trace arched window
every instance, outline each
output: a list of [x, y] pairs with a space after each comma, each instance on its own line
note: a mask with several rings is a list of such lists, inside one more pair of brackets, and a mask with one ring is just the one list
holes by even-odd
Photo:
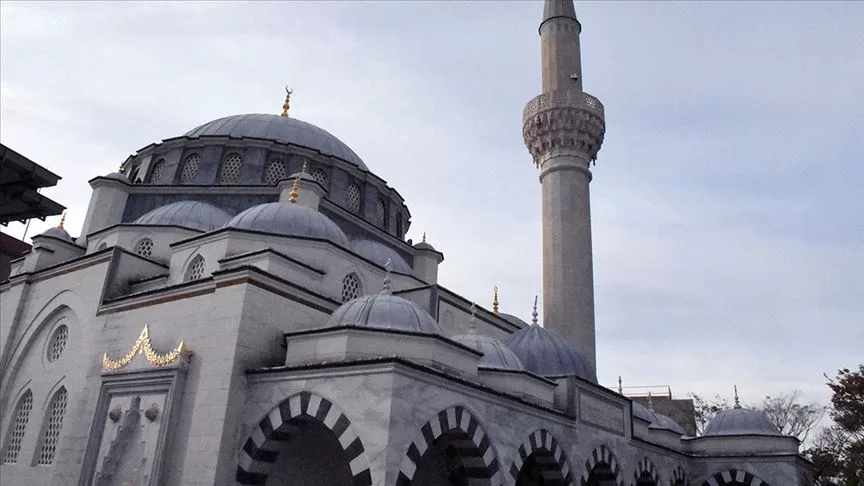
[[162, 178], [165, 164], [164, 159], [159, 159], [153, 166], [150, 173], [149, 182], [151, 184], [159, 184]]
[[134, 249], [135, 253], [141, 256], [147, 257], [151, 257], [154, 244], [152, 240], [148, 238], [144, 238], [138, 241]]
[[105, 242], [101, 242], [97, 247], [95, 251], [99, 252], [100, 251], [104, 250], [107, 248], [107, 244]]
[[242, 157], [236, 153], [231, 153], [226, 158], [223, 163], [220, 180], [221, 184], [237, 184], [240, 180], [242, 164]]
[[316, 168], [312, 173], [312, 177], [321, 185], [326, 189], [328, 188], [328, 176], [325, 170], [320, 168]]
[[342, 302], [346, 302], [356, 298], [360, 295], [360, 289], [361, 285], [358, 276], [352, 272], [344, 277], [342, 283], [342, 290], [341, 294]]
[[9, 426], [2, 455], [2, 462], [6, 464], [16, 463], [21, 447], [22, 442], [31, 411], [33, 407], [33, 393], [28, 389], [21, 397], [18, 401]]
[[376, 223], [381, 227], [386, 227], [386, 204], [383, 199], [379, 198], [376, 202], [375, 215], [375, 219]]
[[180, 184], [193, 184], [196, 180], [200, 162], [200, 156], [197, 154], [191, 154], [186, 159], [183, 165], [180, 175]]
[[281, 180], [287, 178], [285, 166], [282, 160], [278, 159], [273, 159], [268, 164], [264, 173], [264, 182], [269, 185], [274, 185]]
[[56, 328], [49, 339], [46, 356], [49, 362], [52, 362], [60, 358], [64, 350], [68, 340], [69, 328], [64, 324], [62, 324]]
[[401, 216], [402, 215], [398, 215], [396, 221], [396, 236], [400, 238], [404, 237], [403, 236], [403, 222]]
[[352, 183], [347, 186], [346, 199], [347, 207], [351, 212], [356, 213], [360, 213], [361, 201], [361, 192], [359, 186], [353, 183]]
[[200, 279], [203, 277], [205, 262], [204, 258], [200, 255], [196, 255], [189, 264], [184, 277], [184, 281], [192, 281]]
[[68, 395], [65, 387], [61, 387], [55, 394], [49, 404], [47, 413], [45, 418], [46, 422], [43, 429], [43, 435], [40, 442], [41, 444], [37, 461], [37, 465], [48, 465], [52, 464], [54, 459], [57, 445], [62, 427], [68, 400]]

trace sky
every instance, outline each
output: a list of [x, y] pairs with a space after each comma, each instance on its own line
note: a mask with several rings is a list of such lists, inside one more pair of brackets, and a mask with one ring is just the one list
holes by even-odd
[[[765, 395], [801, 390], [805, 399], [826, 403], [830, 397], [823, 375], [864, 362], [864, 94], [864, 2], [575, 2], [581, 25], [584, 89], [605, 103], [607, 131], [591, 184], [599, 379], [608, 386], [668, 385], [675, 394], [731, 395], [736, 383], [745, 403], [756, 403]], [[539, 26], [542, 2], [286, 2], [0, 3], [0, 141], [63, 177], [59, 184], [43, 193], [68, 207], [66, 228], [75, 236], [82, 224], [90, 194], [89, 179], [115, 171], [126, 157], [148, 144], [179, 135], [209, 120], [238, 113], [279, 113], [286, 84], [293, 88], [291, 114], [334, 133], [404, 197], [413, 217], [408, 237], [417, 241], [425, 231], [429, 242], [445, 254], [438, 282], [489, 309], [494, 285], [500, 288], [501, 310], [529, 321], [534, 297], [541, 292], [540, 187], [536, 170], [521, 138], [521, 110], [540, 91]], [[30, 223], [27, 238], [57, 224], [56, 217]], [[12, 223], [2, 230], [21, 238], [25, 227]]]

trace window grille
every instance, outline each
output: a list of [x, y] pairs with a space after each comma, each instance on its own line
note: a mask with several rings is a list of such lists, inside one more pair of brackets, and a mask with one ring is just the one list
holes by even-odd
[[375, 214], [376, 222], [379, 226], [384, 227], [386, 219], [386, 206], [383, 200], [379, 199], [376, 202]]
[[67, 325], [60, 325], [53, 333], [49, 341], [47, 353], [47, 358], [50, 363], [60, 358], [67, 344], [69, 331]]
[[52, 465], [65, 414], [68, 399], [68, 395], [65, 388], [61, 388], [56, 393], [51, 401], [46, 418], [47, 423], [44, 429], [44, 433], [37, 462], [38, 465]]
[[28, 389], [19, 400], [14, 413], [14, 418], [10, 423], [5, 446], [2, 457], [2, 462], [8, 464], [16, 463], [21, 447], [26, 428], [33, 405], [33, 393]]
[[153, 167], [151, 170], [150, 179], [150, 184], [159, 184], [162, 178], [164, 167], [164, 160], [160, 159]]
[[142, 238], [136, 245], [134, 251], [138, 255], [146, 257], [151, 257], [154, 244], [152, 240], [148, 238]]
[[242, 165], [242, 157], [236, 153], [230, 153], [223, 163], [221, 175], [221, 184], [236, 184], [240, 181], [240, 177]]
[[346, 302], [358, 297], [360, 293], [360, 281], [356, 274], [352, 272], [345, 276], [342, 282], [342, 302]]
[[281, 180], [287, 178], [285, 166], [281, 160], [271, 160], [266, 169], [264, 176], [264, 182], [269, 185], [274, 185]]
[[361, 199], [360, 189], [357, 185], [352, 183], [348, 185], [346, 198], [347, 206], [350, 211], [355, 213], [359, 213], [360, 209]]
[[326, 172], [323, 169], [319, 168], [312, 171], [312, 177], [320, 184], [326, 189], [328, 186], [328, 177]]
[[184, 281], [192, 281], [197, 280], [202, 278], [204, 271], [205, 262], [203, 257], [200, 255], [196, 255], [190, 263], [187, 269], [185, 276]]
[[180, 184], [191, 184], [195, 182], [200, 164], [200, 156], [196, 154], [193, 154], [186, 158], [180, 176]]

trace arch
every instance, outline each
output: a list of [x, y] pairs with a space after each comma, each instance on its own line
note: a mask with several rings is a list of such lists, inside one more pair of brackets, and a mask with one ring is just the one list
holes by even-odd
[[467, 480], [472, 485], [490, 484], [496, 486], [501, 484], [499, 463], [488, 437], [478, 420], [464, 406], [454, 406], [441, 411], [422, 426], [418, 435], [410, 445], [404, 457], [397, 479], [396, 486], [405, 486], [410, 485], [418, 468], [418, 464], [424, 455], [437, 439], [448, 436], [453, 432], [457, 432], [450, 445], [460, 457], [470, 458], [473, 466], [467, 472], [472, 475]]
[[164, 170], [165, 160], [160, 158], [153, 166], [150, 170], [148, 181], [149, 184], [159, 184], [162, 178]]
[[326, 190], [328, 187], [328, 182], [329, 178], [327, 172], [322, 168], [317, 168], [312, 171], [312, 177]]
[[95, 252], [98, 252], [107, 249], [107, 244], [103, 241], [104, 242], [100, 242], [95, 249]]
[[46, 408], [43, 423], [36, 455], [34, 462], [38, 465], [49, 465], [53, 463], [68, 404], [68, 392], [64, 386], [60, 386], [51, 396], [52, 397]]
[[544, 484], [557, 485], [563, 485], [572, 484], [573, 475], [565, 454], [558, 442], [550, 432], [543, 428], [532, 433], [528, 438], [518, 449], [519, 456], [515, 459], [509, 471], [512, 478], [516, 481], [525, 462], [528, 458], [534, 455], [543, 472]]
[[585, 470], [580, 482], [581, 486], [595, 486], [589, 481], [593, 472], [595, 472], [595, 468], [603, 468], [608, 470], [608, 474], [615, 479], [610, 479], [616, 486], [623, 486], [624, 484], [620, 477], [620, 464], [613, 452], [604, 444], [593, 450], [586, 461], [585, 466]]
[[8, 425], [6, 435], [0, 460], [3, 464], [11, 464], [16, 463], [20, 452], [23, 439], [33, 406], [33, 394], [30, 388], [27, 388], [17, 401], [15, 408]]
[[259, 471], [266, 471], [276, 460], [278, 455], [277, 446], [281, 443], [289, 441], [290, 437], [282, 431], [291, 419], [303, 418], [312, 419], [323, 425], [333, 433], [339, 442], [350, 466], [354, 486], [368, 486], [372, 484], [370, 464], [361, 440], [344, 412], [329, 400], [311, 392], [304, 391], [289, 397], [271, 409], [253, 430], [243, 445], [239, 455], [238, 465], [235, 478], [237, 483], [245, 485], [260, 485], [266, 483], [268, 473]]
[[279, 158], [273, 158], [268, 163], [263, 174], [263, 183], [270, 185], [274, 185], [280, 181], [287, 178], [287, 174], [284, 162]]
[[673, 471], [672, 476], [670, 480], [670, 486], [686, 486], [686, 473], [684, 469], [679, 465]]
[[699, 483], [702, 486], [771, 486], [767, 482], [748, 472], [736, 469], [731, 469], [718, 472]]
[[185, 282], [199, 280], [203, 277], [205, 266], [205, 261], [202, 255], [196, 254], [191, 260], [187, 266], [183, 280]]
[[658, 477], [657, 469], [654, 463], [647, 457], [643, 457], [638, 463], [634, 475], [635, 482], [636, 486], [640, 486], [647, 485], [653, 482], [653, 486], [656, 486], [660, 484]]
[[223, 161], [220, 173], [220, 184], [238, 184], [240, 181], [243, 162], [242, 156], [236, 152], [230, 152]]
[[152, 239], [148, 237], [143, 237], [136, 242], [134, 249], [134, 253], [140, 256], [149, 258], [152, 256], [154, 245], [154, 243]]
[[362, 192], [360, 186], [353, 182], [346, 187], [346, 208], [351, 212], [355, 214], [360, 214], [362, 207]]
[[384, 199], [380, 197], [376, 199], [375, 212], [375, 223], [380, 227], [386, 229], [387, 217], [387, 205]]
[[356, 298], [362, 295], [362, 283], [357, 273], [352, 271], [345, 275], [342, 280], [341, 291], [341, 302], [347, 302]]
[[196, 181], [201, 158], [197, 153], [192, 153], [186, 157], [179, 172], [179, 184], [194, 184]]

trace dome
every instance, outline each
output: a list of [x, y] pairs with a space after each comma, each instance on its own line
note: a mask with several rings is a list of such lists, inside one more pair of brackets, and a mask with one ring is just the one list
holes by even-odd
[[368, 171], [367, 167], [360, 157], [345, 144], [330, 133], [312, 124], [290, 117], [268, 114], [244, 114], [229, 116], [208, 122], [186, 133], [186, 137], [217, 136], [225, 136], [235, 138], [254, 138], [263, 139], [300, 146], [315, 150], [327, 155], [334, 156]]
[[674, 432], [682, 436], [686, 434], [683, 428], [673, 419], [665, 415], [654, 413], [655, 418], [653, 422], [649, 425], [649, 429], [660, 429]]
[[566, 342], [551, 330], [547, 330], [537, 325], [530, 325], [513, 334], [506, 340], [506, 344], [522, 362], [526, 369], [536, 374], [545, 376], [556, 375], [575, 374], [589, 381], [597, 383], [596, 374], [593, 368], [584, 356], [574, 347]]
[[632, 401], [632, 413], [634, 417], [639, 418], [650, 423], [654, 423], [656, 419], [656, 414], [647, 407], [636, 401]]
[[405, 274], [412, 274], [412, 267], [392, 248], [380, 242], [364, 239], [359, 239], [351, 242], [351, 250], [363, 257], [379, 265], [384, 266], [389, 259], [391, 263], [393, 271]]
[[238, 214], [227, 223], [225, 227], [258, 231], [283, 235], [316, 238], [330, 241], [336, 244], [348, 248], [349, 244], [347, 238], [340, 228], [331, 220], [316, 210], [299, 204], [273, 202], [254, 206]]
[[500, 312], [499, 317], [512, 324], [519, 327], [525, 327], [529, 324], [516, 316], [511, 314], [501, 313]]
[[172, 225], [204, 231], [210, 231], [224, 226], [232, 217], [223, 210], [209, 204], [197, 201], [180, 201], [159, 207], [147, 213], [135, 220], [133, 224], [152, 225]]
[[524, 366], [517, 356], [502, 342], [490, 337], [477, 333], [472, 329], [469, 333], [456, 336], [450, 339], [480, 352], [484, 354], [479, 363], [480, 367], [510, 370], [525, 370]]
[[415, 303], [400, 297], [384, 293], [359, 297], [344, 304], [335, 310], [326, 323], [324, 327], [335, 327], [352, 326], [405, 331], [429, 334], [440, 334], [440, 329], [436, 321], [423, 309]]
[[52, 227], [47, 230], [38, 236], [43, 236], [52, 237], [66, 241], [71, 242], [73, 241], [73, 239], [66, 230], [60, 227]]
[[778, 429], [768, 418], [763, 412], [757, 410], [744, 408], [737, 406], [735, 408], [719, 412], [709, 423], [703, 432], [703, 436], [742, 435], [770, 435], [777, 436], [781, 435]]

